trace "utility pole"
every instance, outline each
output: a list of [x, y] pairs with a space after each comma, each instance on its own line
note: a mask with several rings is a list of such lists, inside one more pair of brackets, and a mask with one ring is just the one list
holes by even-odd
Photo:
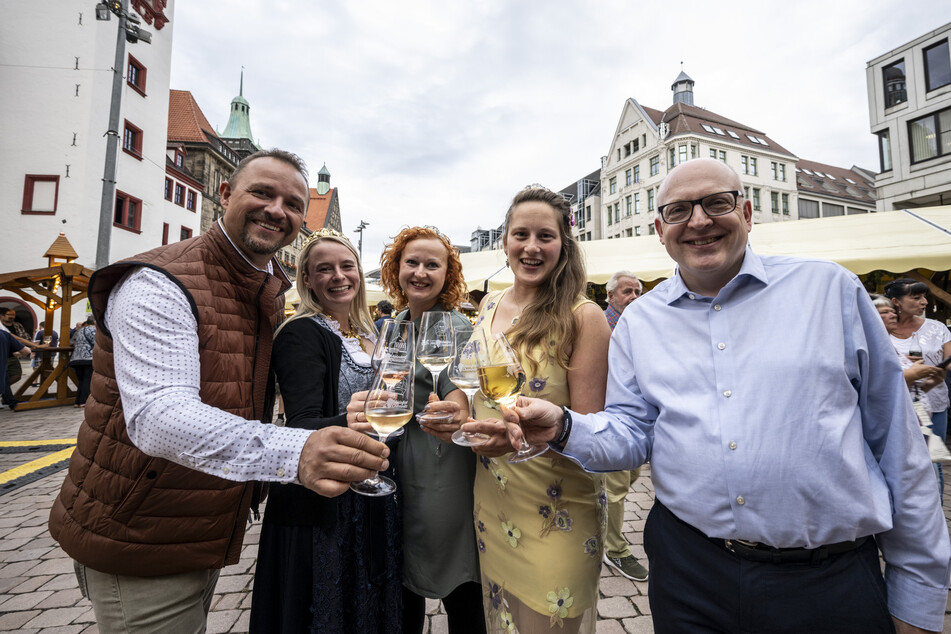
[[129, 0], [104, 0], [96, 6], [96, 20], [109, 21], [110, 12], [118, 17], [117, 38], [109, 120], [106, 134], [107, 138], [101, 202], [95, 267], [100, 270], [109, 264], [110, 248], [116, 185], [116, 169], [119, 138], [119, 122], [123, 79], [125, 64], [125, 46], [127, 38], [132, 43], [141, 40], [149, 44], [151, 40], [151, 34], [138, 28], [139, 18], [128, 11]]
[[359, 226], [354, 231], [359, 234], [358, 245], [358, 251], [361, 261], [362, 259], [362, 244], [363, 230], [370, 224], [361, 219]]

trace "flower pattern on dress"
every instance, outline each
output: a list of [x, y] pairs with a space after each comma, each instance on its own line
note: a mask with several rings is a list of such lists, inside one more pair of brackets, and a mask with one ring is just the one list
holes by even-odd
[[553, 627], [556, 625], [563, 627], [563, 619], [567, 617], [569, 608], [573, 605], [574, 599], [571, 595], [569, 587], [565, 587], [558, 591], [549, 591], [546, 596], [549, 603], [549, 612], [551, 613], [550, 626]]
[[488, 470], [489, 469], [490, 461], [488, 457], [479, 455], [479, 460], [481, 464], [484, 468]]
[[508, 479], [503, 470], [501, 469], [492, 469], [492, 473], [496, 480], [499, 487], [500, 491], [504, 492], [506, 484]]
[[477, 530], [481, 533], [486, 531], [484, 523], [480, 520], [477, 523]]
[[528, 383], [529, 390], [532, 392], [540, 392], [546, 388], [548, 377], [533, 377]]
[[600, 558], [600, 546], [598, 537], [589, 537], [584, 543], [584, 550], [586, 554], [590, 557], [596, 557]]
[[499, 585], [493, 582], [489, 587], [489, 596], [492, 609], [496, 610], [502, 605], [502, 600], [501, 589]]
[[479, 551], [483, 553], [487, 552], [486, 551], [486, 545], [483, 539], [481, 537], [477, 539], [477, 546]]
[[542, 524], [540, 532], [540, 537], [545, 537], [555, 530], [566, 532], [571, 532], [573, 521], [566, 507], [567, 505], [562, 498], [562, 480], [558, 480], [551, 483], [546, 489], [546, 494], [550, 501], [546, 504], [539, 505], [538, 512], [542, 519]]
[[501, 609], [499, 616], [501, 625], [503, 631], [510, 632], [515, 632], [515, 625], [511, 613]]
[[515, 527], [513, 522], [502, 521], [501, 526], [503, 534], [503, 538], [507, 541], [512, 548], [516, 548], [518, 545], [518, 541], [521, 537], [521, 530]]

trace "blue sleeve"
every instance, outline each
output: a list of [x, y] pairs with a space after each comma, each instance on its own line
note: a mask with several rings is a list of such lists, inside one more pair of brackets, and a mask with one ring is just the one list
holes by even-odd
[[884, 477], [892, 501], [893, 523], [892, 529], [875, 536], [886, 563], [885, 572], [889, 610], [898, 619], [927, 630], [941, 631], [948, 597], [948, 583], [951, 572], [951, 542], [939, 500], [935, 474], [908, 393], [899, 362], [880, 317], [864, 289], [857, 280], [849, 291], [855, 295], [842, 305], [854, 308], [854, 314], [842, 314], [851, 356], [856, 362], [855, 373], [864, 437], [874, 461]]

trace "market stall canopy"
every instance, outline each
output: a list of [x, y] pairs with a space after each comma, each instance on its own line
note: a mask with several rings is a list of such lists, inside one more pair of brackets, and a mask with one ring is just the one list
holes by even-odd
[[[877, 213], [754, 225], [749, 238], [755, 251], [762, 255], [790, 255], [831, 260], [860, 275], [876, 270], [900, 273], [920, 268], [936, 271], [951, 270], [951, 205]], [[672, 276], [675, 265], [656, 235], [579, 243], [585, 255], [589, 282], [603, 284], [618, 270], [630, 270], [647, 282]], [[469, 290], [483, 290], [488, 280], [488, 290], [504, 289], [513, 283], [511, 270], [505, 267], [505, 256], [501, 250], [461, 254], [463, 273]]]
[[[384, 299], [390, 299], [379, 285], [367, 282], [366, 287], [367, 299], [368, 305], [372, 307], [378, 302]], [[301, 300], [295, 284], [289, 290], [285, 292], [285, 310], [289, 313], [293, 311], [296, 304]]]

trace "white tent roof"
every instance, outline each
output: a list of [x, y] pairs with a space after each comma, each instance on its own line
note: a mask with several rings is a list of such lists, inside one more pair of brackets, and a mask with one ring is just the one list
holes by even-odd
[[[752, 248], [761, 255], [791, 255], [832, 260], [859, 275], [878, 269], [899, 273], [921, 268], [936, 271], [951, 270], [951, 205], [877, 213], [753, 225], [749, 238]], [[675, 265], [655, 235], [580, 243], [586, 258], [588, 281], [600, 284], [605, 283], [615, 271], [625, 269], [648, 281], [672, 276]], [[501, 250], [461, 254], [463, 273], [470, 290], [482, 290], [487, 278], [490, 290], [506, 288], [513, 283], [511, 270], [505, 268], [505, 257]]]

